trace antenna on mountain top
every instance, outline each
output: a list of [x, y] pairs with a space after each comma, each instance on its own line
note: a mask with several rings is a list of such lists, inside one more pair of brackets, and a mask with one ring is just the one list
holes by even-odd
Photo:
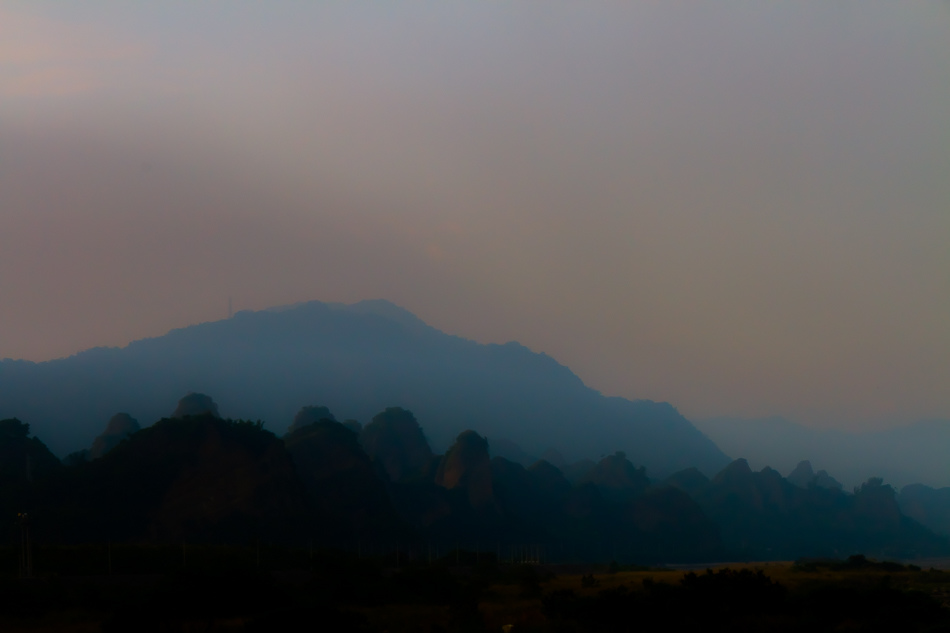
[[229, 296], [228, 301], [228, 319], [230, 319], [233, 317], [232, 300], [231, 296]]

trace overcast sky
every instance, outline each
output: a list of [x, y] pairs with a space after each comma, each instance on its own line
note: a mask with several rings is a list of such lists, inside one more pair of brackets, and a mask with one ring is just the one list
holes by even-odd
[[670, 401], [689, 417], [781, 415], [816, 427], [873, 428], [950, 414], [950, 2], [464, 2], [100, 2], [72, 3], [0, 0], [0, 357], [46, 360], [98, 345], [116, 345], [226, 315], [229, 295], [237, 311], [305, 301], [393, 300], [442, 330], [484, 342], [516, 341], [552, 355], [604, 394]]

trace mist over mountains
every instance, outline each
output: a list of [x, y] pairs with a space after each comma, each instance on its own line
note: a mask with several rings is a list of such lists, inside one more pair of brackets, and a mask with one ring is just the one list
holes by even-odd
[[184, 392], [210, 393], [221, 406], [221, 414], [264, 420], [268, 428], [283, 434], [300, 407], [318, 402], [343, 417], [365, 422], [385, 407], [400, 406], [414, 411], [434, 449], [444, 451], [463, 430], [476, 428], [488, 438], [509, 440], [538, 456], [553, 448], [572, 461], [622, 450], [654, 478], [693, 466], [712, 476], [729, 462], [728, 457], [669, 404], [604, 396], [585, 385], [572, 371], [549, 357], [514, 343], [485, 345], [443, 333], [387, 301], [366, 301], [351, 305], [314, 302], [258, 312], [239, 312], [231, 319], [176, 329], [163, 336], [134, 342], [123, 348], [95, 348], [68, 358], [39, 363], [5, 360], [0, 363], [0, 416], [23, 419], [60, 456], [87, 446], [116, 412], [122, 411], [141, 421], [159, 420]]
[[947, 450], [950, 445], [950, 420], [933, 420], [880, 431], [857, 433], [838, 430], [809, 428], [780, 417], [756, 419], [720, 418], [694, 421], [695, 425], [728, 454], [746, 458], [755, 469], [768, 466], [787, 474], [802, 460], [809, 460], [816, 469], [825, 469], [848, 488], [858, 485], [870, 477], [881, 477], [889, 483], [899, 487], [917, 483], [938, 487], [950, 486], [950, 462], [947, 458]]

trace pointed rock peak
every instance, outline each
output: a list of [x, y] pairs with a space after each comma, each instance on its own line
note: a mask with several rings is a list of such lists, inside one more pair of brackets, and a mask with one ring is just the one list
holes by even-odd
[[787, 478], [790, 483], [803, 488], [807, 488], [809, 484], [813, 482], [816, 476], [809, 460], [804, 460], [799, 463], [793, 471], [789, 474]]
[[744, 458], [738, 458], [728, 465], [722, 472], [731, 472], [747, 474], [752, 472], [747, 460]]
[[467, 490], [471, 506], [477, 508], [489, 505], [493, 502], [492, 475], [487, 440], [471, 430], [466, 430], [458, 436], [455, 443], [441, 460], [435, 479], [436, 484], [448, 489], [463, 488]]
[[118, 413], [111, 418], [108, 423], [104, 432], [95, 439], [88, 453], [88, 459], [97, 459], [101, 457], [111, 450], [127, 437], [140, 430], [140, 426], [137, 421], [127, 413]]
[[335, 421], [337, 420], [326, 406], [304, 406], [296, 414], [292, 423], [288, 429], [288, 433], [292, 433], [300, 429], [325, 419]]
[[843, 490], [843, 485], [839, 482], [826, 471], [824, 470], [819, 470], [813, 479], [816, 486], [833, 490]]
[[455, 443], [447, 452], [442, 460], [436, 475], [436, 484], [451, 489], [463, 484], [469, 479], [474, 469], [490, 466], [490, 460], [487, 440], [471, 430], [466, 430], [458, 436]]
[[200, 393], [191, 392], [181, 399], [171, 417], [174, 418], [182, 418], [188, 416], [194, 416], [209, 415], [216, 418], [220, 418], [219, 412], [216, 404], [210, 396]]
[[714, 477], [713, 483], [718, 484], [745, 479], [751, 476], [753, 472], [745, 458], [738, 458], [728, 465]]
[[397, 407], [391, 407], [376, 416], [362, 431], [360, 439], [367, 454], [382, 465], [392, 481], [397, 482], [421, 478], [428, 472], [433, 458], [433, 453], [418, 422], [410, 411]]
[[758, 474], [764, 478], [774, 480], [782, 480], [783, 478], [779, 472], [775, 470], [768, 466], [765, 466]]
[[584, 477], [583, 482], [590, 482], [600, 487], [615, 490], [642, 490], [649, 486], [649, 480], [646, 475], [644, 468], [637, 468], [627, 459], [625, 452], [619, 451], [614, 454], [605, 457]]
[[110, 419], [103, 434], [106, 436], [113, 436], [118, 435], [123, 437], [134, 433], [141, 429], [140, 425], [136, 419], [132, 418], [130, 414], [122, 412], [115, 415]]

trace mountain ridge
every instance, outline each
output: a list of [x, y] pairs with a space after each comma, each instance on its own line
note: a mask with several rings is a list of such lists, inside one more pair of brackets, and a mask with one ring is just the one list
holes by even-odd
[[415, 412], [434, 446], [442, 451], [466, 428], [480, 428], [491, 437], [511, 439], [536, 455], [553, 448], [573, 458], [596, 457], [620, 448], [658, 477], [692, 465], [706, 471], [717, 471], [729, 458], [670, 404], [603, 396], [555, 359], [517, 343], [483, 344], [439, 331], [402, 308], [382, 299], [348, 305], [313, 302], [271, 310], [239, 312], [229, 319], [174, 329], [163, 336], [136, 340], [121, 348], [94, 348], [66, 358], [35, 364], [0, 361], [0, 417], [17, 417], [30, 422], [58, 454], [84, 447], [116, 411], [126, 411], [139, 420], [159, 420], [182, 392], [210, 393], [221, 406], [221, 414], [266, 420], [270, 428], [283, 431], [301, 406], [319, 403], [363, 423], [385, 407], [400, 406]]
[[801, 460], [809, 460], [818, 468], [825, 470], [847, 486], [857, 485], [871, 477], [880, 476], [899, 487], [915, 483], [923, 483], [934, 487], [950, 486], [950, 463], [946, 459], [946, 451], [950, 444], [950, 420], [931, 419], [888, 429], [864, 432], [853, 432], [834, 429], [814, 429], [777, 416], [765, 418], [735, 418], [725, 417], [694, 421], [695, 425], [729, 454], [746, 456], [755, 467], [770, 466], [787, 473]]

